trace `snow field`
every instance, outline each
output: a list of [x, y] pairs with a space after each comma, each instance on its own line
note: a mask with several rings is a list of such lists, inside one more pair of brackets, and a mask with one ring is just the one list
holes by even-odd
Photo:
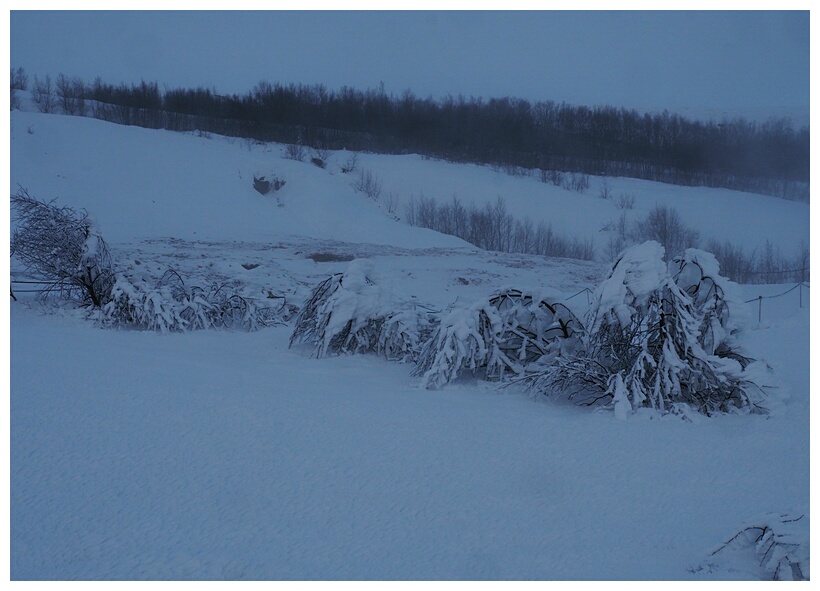
[[[780, 505], [798, 503], [808, 489], [808, 444], [789, 436], [793, 429], [807, 430], [809, 422], [760, 417], [721, 417], [696, 424], [636, 417], [626, 422], [557, 403], [537, 403], [514, 391], [497, 393], [489, 386], [468, 381], [440, 392], [423, 391], [407, 376], [409, 367], [366, 356], [314, 360], [286, 347], [286, 328], [248, 334], [206, 331], [178, 336], [106, 331], [17, 309], [12, 320], [12, 391], [26, 394], [12, 397], [12, 579], [77, 579], [680, 579], [741, 524]], [[51, 359], [48, 372], [42, 372], [42, 359]]]
[[[769, 513], [809, 513], [809, 305], [794, 293], [764, 301], [762, 322], [757, 322], [757, 301], [742, 305], [747, 324], [740, 345], [773, 367], [771, 396], [782, 401], [769, 416], [720, 416], [693, 422], [638, 412], [624, 421], [569, 404], [532, 398], [514, 387], [502, 390], [467, 376], [438, 391], [423, 390], [408, 366], [368, 355], [311, 360], [309, 347], [287, 347], [291, 326], [279, 326], [252, 333], [205, 331], [171, 335], [99, 329], [73, 310], [45, 312], [25, 296], [10, 306], [10, 561], [12, 579], [263, 579], [360, 580], [756, 579], [763, 576], [750, 548], [708, 555], [742, 528]], [[276, 146], [247, 148], [236, 142], [114, 126], [93, 120], [12, 112], [12, 191], [20, 183], [34, 196], [88, 209], [97, 218], [120, 270], [158, 277], [171, 266], [192, 282], [238, 281], [245, 295], [264, 301], [270, 291], [300, 305], [315, 283], [347, 268], [351, 259], [365, 259], [393, 300], [443, 310], [453, 303], [466, 305], [506, 287], [554, 294], [582, 318], [588, 301], [581, 289], [595, 289], [606, 271], [602, 264], [482, 252], [451, 237], [394, 223], [338, 174], [280, 158]], [[762, 241], [769, 230], [782, 249], [808, 237], [808, 206], [727, 192], [681, 188], [616, 179], [646, 193], [646, 209], [669, 198], [689, 224], [705, 217], [731, 241], [742, 242], [751, 228]], [[437, 183], [447, 192], [457, 183], [481, 205], [503, 189], [511, 204], [542, 183], [413, 157], [361, 156], [360, 163], [404, 195]], [[591, 234], [616, 209], [593, 194], [554, 193], [551, 213]], [[252, 191], [252, 175], [275, 172], [289, 182], [272, 200]], [[743, 301], [784, 292], [791, 286], [742, 286]], [[336, 262], [314, 263], [316, 253], [328, 255]]]

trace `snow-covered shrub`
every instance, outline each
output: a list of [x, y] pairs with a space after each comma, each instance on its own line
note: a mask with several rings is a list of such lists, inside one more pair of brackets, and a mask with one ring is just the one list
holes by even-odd
[[513, 365], [507, 368], [520, 375], [532, 364], [550, 363], [557, 357], [573, 354], [579, 345], [583, 326], [576, 316], [564, 305], [514, 289], [507, 289], [489, 298], [489, 304], [497, 310], [504, 328], [497, 346], [504, 354], [503, 359], [513, 360]]
[[114, 272], [107, 244], [86, 212], [43, 202], [29, 196], [26, 190], [22, 188], [10, 198], [16, 224], [11, 238], [11, 255], [16, 257], [38, 278], [50, 283], [42, 293], [58, 292], [67, 297], [79, 299], [83, 305], [102, 306], [109, 300], [114, 281]]
[[613, 265], [606, 279], [595, 292], [589, 314], [583, 349], [576, 355], [563, 358], [530, 379], [533, 386], [541, 391], [560, 392], [581, 404], [590, 405], [602, 401], [611, 403], [619, 418], [641, 407], [685, 413], [690, 409], [708, 415], [718, 412], [743, 411], [762, 411], [762, 393], [744, 371], [744, 365], [728, 354], [721, 356], [717, 352], [728, 343], [727, 337], [731, 332], [723, 289], [727, 284], [716, 272], [714, 261], [696, 251], [690, 251], [671, 265], [679, 271], [673, 276], [663, 261], [664, 249], [658, 242], [651, 241], [625, 250]]
[[422, 386], [426, 388], [439, 388], [455, 379], [464, 369], [475, 373], [478, 369], [496, 365], [499, 352], [495, 345], [502, 330], [500, 318], [487, 301], [483, 300], [466, 309], [457, 308], [450, 311], [442, 320], [439, 326], [424, 347], [412, 375], [422, 375]]
[[787, 581], [810, 580], [810, 556], [809, 521], [807, 515], [792, 516], [787, 514], [768, 514], [759, 522], [744, 528], [719, 547], [709, 554], [714, 557], [730, 547], [740, 551], [751, 547], [758, 558], [763, 577], [773, 580]]
[[422, 351], [414, 374], [422, 376], [422, 386], [429, 388], [440, 387], [453, 380], [464, 370], [474, 372], [482, 370], [486, 379], [504, 379], [506, 375], [522, 376], [530, 365], [551, 363], [555, 358], [574, 352], [578, 344], [578, 332], [583, 329], [577, 319], [563, 304], [552, 304], [545, 300], [516, 290], [506, 290], [486, 300], [482, 300], [465, 309], [454, 309], [445, 317]]
[[133, 328], [167, 333], [212, 328], [223, 328], [253, 330], [281, 322], [274, 310], [267, 308], [260, 308], [237, 293], [229, 291], [225, 286], [215, 285], [206, 290], [198, 286], [187, 287], [176, 271], [167, 271], [158, 283], [152, 284], [144, 280], [133, 281], [125, 277], [119, 276], [112, 290], [111, 299], [102, 309], [101, 321], [108, 326]]
[[335, 274], [318, 284], [312, 291], [297, 317], [290, 341], [291, 346], [298, 343], [309, 343], [314, 345], [313, 355], [318, 358], [333, 354], [346, 354], [376, 352], [393, 361], [416, 362], [422, 347], [436, 326], [436, 322], [429, 312], [423, 309], [410, 309], [396, 312], [383, 290], [370, 277], [374, 274], [369, 264], [361, 260], [354, 260], [344, 273]]
[[343, 273], [337, 273], [322, 282], [313, 289], [296, 319], [296, 325], [290, 339], [290, 345], [298, 343], [313, 343], [315, 357], [321, 358], [331, 354], [356, 353], [376, 350], [382, 325], [389, 313], [384, 303], [382, 290], [367, 276], [373, 273], [365, 261], [355, 259]]
[[745, 366], [749, 360], [739, 355], [736, 351], [735, 335], [739, 331], [733, 312], [740, 309], [741, 302], [736, 285], [720, 274], [720, 267], [714, 254], [696, 249], [687, 249], [669, 262], [669, 270], [676, 285], [692, 299], [692, 303], [700, 318], [699, 341], [706, 354], [735, 358]]
[[423, 346], [429, 339], [438, 324], [436, 320], [428, 311], [415, 309], [396, 313], [386, 317], [380, 328], [377, 345], [377, 352], [390, 360], [404, 362], [417, 362]]

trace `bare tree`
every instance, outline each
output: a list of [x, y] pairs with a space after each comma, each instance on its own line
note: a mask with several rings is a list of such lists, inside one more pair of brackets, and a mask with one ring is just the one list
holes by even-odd
[[298, 161], [304, 161], [306, 154], [306, 150], [304, 145], [300, 143], [294, 144], [287, 144], [285, 151], [285, 156], [286, 158]]
[[355, 171], [358, 163], [358, 154], [353, 153], [348, 159], [344, 166], [341, 167], [341, 172], [346, 174]]
[[369, 170], [361, 170], [357, 179], [353, 186], [354, 190], [365, 193], [369, 197], [375, 201], [378, 201], [382, 193], [382, 185], [378, 177]]
[[28, 79], [22, 67], [11, 68], [10, 73], [10, 110], [19, 109], [21, 105], [20, 98], [18, 91], [27, 89]]
[[673, 257], [687, 248], [698, 246], [699, 235], [697, 231], [686, 226], [674, 208], [663, 206], [657, 206], [650, 211], [645, 219], [636, 221], [633, 232], [633, 238], [635, 242], [644, 242], [648, 240], [655, 240], [664, 246], [667, 257]]
[[794, 267], [796, 275], [796, 278], [801, 284], [809, 280], [809, 274], [810, 252], [809, 246], [803, 241], [801, 241], [798, 252], [794, 260]]
[[554, 170], [541, 170], [540, 177], [541, 181], [545, 183], [550, 183], [556, 186], [562, 186], [563, 182], [563, 175], [561, 172]]
[[331, 155], [331, 150], [323, 146], [319, 146], [313, 149], [315, 157], [326, 163]]
[[607, 178], [604, 177], [599, 188], [599, 196], [601, 199], [608, 200], [612, 197], [612, 192]]
[[79, 78], [75, 77], [72, 81], [72, 83], [75, 101], [75, 114], [82, 116], [86, 116], [88, 109], [86, 101], [87, 96], [86, 84]]
[[76, 114], [78, 109], [77, 98], [75, 95], [76, 88], [74, 82], [61, 73], [58, 77], [56, 83], [56, 95], [63, 112], [67, 115], [72, 115]]
[[35, 199], [22, 188], [10, 198], [16, 224], [11, 241], [11, 253], [40, 279], [49, 282], [49, 286], [44, 290], [43, 295], [56, 291], [67, 297], [76, 297], [85, 305], [100, 307], [109, 300], [114, 281], [114, 273], [108, 247], [85, 211], [77, 211], [69, 207], [61, 207]]
[[635, 204], [635, 198], [633, 194], [621, 194], [618, 200], [618, 204], [617, 204], [620, 209], [633, 209]]
[[517, 220], [507, 211], [505, 201], [499, 196], [495, 203], [487, 203], [480, 209], [475, 204], [466, 209], [455, 195], [450, 204], [438, 205], [433, 198], [426, 198], [422, 195], [419, 199], [411, 198], [406, 207], [405, 221], [409, 224], [456, 236], [482, 249], [584, 259], [592, 260], [596, 254], [593, 239], [567, 238], [556, 234], [549, 223], [539, 222], [537, 229], [529, 218]]
[[399, 204], [400, 200], [399, 195], [393, 192], [390, 192], [385, 195], [383, 202], [389, 214], [394, 215]]
[[42, 82], [35, 74], [32, 94], [32, 98], [41, 113], [51, 113], [55, 110], [56, 104], [56, 100], [50, 77], [48, 74]]
[[28, 78], [22, 66], [17, 68], [11, 68], [11, 88], [17, 90], [27, 90], [28, 84]]

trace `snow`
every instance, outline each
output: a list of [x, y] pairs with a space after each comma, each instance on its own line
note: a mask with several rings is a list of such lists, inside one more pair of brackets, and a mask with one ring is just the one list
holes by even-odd
[[[605, 252], [611, 233], [602, 230], [607, 225], [616, 223], [623, 213], [628, 224], [643, 218], [656, 206], [674, 207], [684, 224], [698, 229], [702, 243], [727, 239], [749, 251], [762, 249], [768, 240], [790, 256], [796, 252], [801, 242], [808, 243], [810, 221], [808, 204], [726, 189], [672, 185], [621, 177], [607, 177], [606, 182], [613, 197], [605, 201], [599, 195], [604, 177], [590, 177], [590, 187], [584, 194], [541, 182], [537, 171], [531, 170], [520, 176], [509, 175], [490, 167], [471, 164], [455, 164], [414, 155], [398, 156], [362, 154], [359, 159], [359, 167], [373, 171], [383, 181], [384, 191], [398, 195], [401, 201], [397, 211], [401, 215], [409, 198], [431, 198], [442, 204], [450, 203], [456, 196], [463, 206], [493, 204], [499, 196], [504, 199], [508, 212], [518, 220], [529, 216], [536, 225], [541, 220], [551, 224], [554, 231], [562, 236], [592, 239], [599, 251]], [[622, 195], [633, 195], [635, 202], [633, 209], [619, 209], [618, 202]]]
[[[708, 552], [759, 515], [808, 502], [808, 399], [783, 417], [721, 417], [696, 424], [640, 418], [624, 422], [564, 405], [538, 404], [516, 393], [500, 394], [480, 384], [432, 392], [420, 389], [405, 367], [368, 356], [313, 360], [287, 348], [287, 330], [276, 329], [247, 334], [207, 331], [169, 336], [95, 329], [71, 318], [47, 317], [17, 306], [12, 309], [11, 490], [11, 573], [13, 579], [244, 579], [688, 579], [697, 575], [686, 570], [706, 560]], [[784, 375], [808, 373], [789, 363]], [[807, 346], [807, 330], [798, 340]]]
[[[564, 402], [532, 398], [519, 389], [466, 378], [428, 391], [410, 365], [367, 354], [312, 359], [309, 347], [288, 347], [291, 325], [251, 332], [208, 330], [176, 334], [102, 328], [73, 308], [43, 308], [24, 293], [10, 305], [10, 573], [12, 580], [276, 579], [281, 580], [716, 580], [766, 577], [751, 547], [710, 554], [740, 531], [776, 515], [809, 513], [809, 300], [806, 287], [738, 285], [746, 327], [737, 337], [744, 350], [771, 366], [769, 395], [780, 402], [768, 416], [665, 417], [616, 404], [614, 412], [596, 412]], [[530, 293], [546, 293], [582, 318], [588, 303], [581, 290], [599, 287], [608, 269], [601, 263], [482, 252], [454, 238], [397, 223], [376, 203], [353, 191], [345, 174], [283, 159], [280, 145], [246, 147], [237, 141], [115, 126], [90, 119], [12, 112], [11, 189], [24, 185], [32, 196], [89, 209], [121, 270], [157, 278], [171, 266], [192, 282], [239, 281], [248, 297], [263, 305], [271, 293], [299, 306], [317, 282], [353, 267], [350, 289], [368, 291], [367, 275], [384, 293], [366, 300], [437, 309], [467, 306], [509, 285]], [[533, 197], [543, 184], [465, 165], [364, 154], [359, 161], [405, 197], [436, 184], [482, 203], [490, 191], [508, 196], [510, 209], [566, 224], [566, 230], [594, 236], [599, 222], [617, 210], [596, 197], [546, 191], [543, 205]], [[673, 203], [688, 223], [707, 219], [719, 236], [751, 246], [749, 226], [785, 249], [808, 238], [808, 205], [720, 190], [682, 188], [615, 178], [612, 185], [633, 188], [640, 204]], [[275, 173], [288, 182], [273, 198], [253, 191], [252, 175]], [[806, 539], [809, 519], [795, 522], [789, 536]], [[317, 253], [334, 255], [320, 264], [309, 257]]]
[[649, 241], [625, 249], [617, 261], [613, 265], [608, 276], [595, 291], [593, 298], [597, 302], [596, 309], [597, 315], [590, 324], [590, 332], [596, 332], [602, 322], [616, 322], [622, 327], [628, 327], [636, 309], [644, 305], [646, 298], [663, 284], [667, 277], [667, 266], [663, 263], [664, 249], [658, 242]]

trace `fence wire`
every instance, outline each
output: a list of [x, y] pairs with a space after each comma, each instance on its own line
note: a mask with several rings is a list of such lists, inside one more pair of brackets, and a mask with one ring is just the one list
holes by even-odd
[[802, 282], [797, 284], [793, 287], [779, 294], [767, 296], [760, 295], [757, 297], [746, 301], [743, 303], [750, 304], [748, 303], [758, 302], [758, 322], [762, 322], [762, 303], [764, 299], [775, 299], [786, 295], [796, 290], [800, 289], [800, 300], [799, 305], [802, 310], [803, 305], [802, 298], [802, 288], [810, 289], [810, 286]]
[[[762, 321], [762, 300], [767, 299], [775, 299], [786, 295], [796, 290], [800, 289], [800, 300], [799, 305], [802, 310], [803, 305], [802, 296], [802, 288], [810, 289], [810, 286], [805, 283], [801, 282], [781, 293], [767, 296], [760, 295], [757, 297], [743, 302], [746, 304], [757, 302], [759, 303], [758, 323]], [[584, 293], [587, 293], [587, 304], [590, 305], [590, 295], [592, 292], [589, 288], [585, 288], [564, 299], [565, 302], [570, 300]]]

